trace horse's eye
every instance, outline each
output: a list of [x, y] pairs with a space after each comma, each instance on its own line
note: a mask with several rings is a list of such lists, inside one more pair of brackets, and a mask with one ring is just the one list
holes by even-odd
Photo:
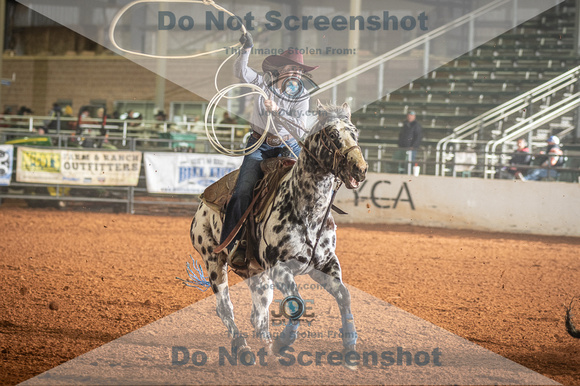
[[333, 140], [336, 140], [338, 137], [338, 133], [336, 131], [332, 131], [329, 133], [329, 137]]

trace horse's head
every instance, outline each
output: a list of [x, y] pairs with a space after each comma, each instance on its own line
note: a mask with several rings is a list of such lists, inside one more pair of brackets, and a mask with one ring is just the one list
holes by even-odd
[[349, 106], [346, 102], [341, 106], [326, 106], [317, 101], [318, 121], [307, 141], [307, 146], [311, 152], [317, 159], [320, 165], [340, 179], [348, 189], [356, 189], [365, 178], [368, 166], [358, 145], [358, 129], [350, 122], [351, 111]]

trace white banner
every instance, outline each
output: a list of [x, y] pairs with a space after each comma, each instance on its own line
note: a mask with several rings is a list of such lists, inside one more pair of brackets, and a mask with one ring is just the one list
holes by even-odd
[[13, 163], [13, 145], [0, 145], [0, 186], [5, 186], [10, 185], [11, 175], [12, 177]]
[[153, 193], [180, 194], [201, 194], [207, 187], [221, 178], [230, 172], [240, 167], [243, 160], [243, 157], [232, 157], [221, 155], [195, 154], [183, 153], [152, 153], [146, 152], [144, 155], [146, 179], [148, 192]]
[[17, 172], [16, 176], [18, 182], [41, 183], [55, 183], [73, 185], [124, 186], [137, 186], [141, 165], [142, 153], [127, 151], [94, 151], [72, 150], [46, 149], [19, 147], [18, 152]]

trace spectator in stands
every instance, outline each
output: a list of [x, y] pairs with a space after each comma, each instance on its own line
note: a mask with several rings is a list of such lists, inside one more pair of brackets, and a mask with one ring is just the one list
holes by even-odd
[[10, 125], [11, 120], [10, 118], [6, 118], [6, 115], [12, 115], [13, 113], [12, 108], [10, 107], [6, 107], [0, 119], [2, 122], [0, 125], [0, 127], [6, 128], [11, 126]]
[[517, 167], [519, 165], [524, 165], [529, 166], [531, 162], [532, 158], [530, 150], [527, 146], [527, 141], [523, 138], [519, 138], [517, 141], [517, 149], [513, 154], [509, 162], [510, 167], [504, 167], [500, 172], [500, 178], [505, 179], [511, 179], [515, 178], [517, 173], [520, 173], [526, 169], [523, 170]]
[[82, 111], [79, 118], [79, 126], [76, 130], [80, 130], [80, 126], [84, 124], [90, 124], [94, 122], [91, 118], [89, 109], [86, 109]]
[[143, 118], [142, 114], [138, 112], [130, 111], [128, 117], [128, 119], [134, 121], [129, 123], [129, 127], [137, 127], [142, 125], [142, 122]]
[[[165, 122], [167, 121], [167, 117], [163, 110], [159, 110], [155, 115], [154, 118], [157, 123], [155, 124], [155, 128], [158, 129], [164, 129], [165, 127]], [[168, 129], [170, 125], [171, 124], [167, 123], [167, 124]]]
[[30, 125], [30, 121], [28, 117], [33, 115], [33, 111], [29, 108], [25, 106], [21, 106], [16, 114], [24, 117], [26, 118], [19, 119], [15, 119], [14, 121], [18, 126], [23, 127], [27, 127]]
[[156, 121], [165, 122], [167, 119], [167, 117], [163, 110], [159, 110], [154, 117], [154, 118]]
[[[231, 117], [230, 118], [229, 112], [225, 111], [223, 115], [223, 119], [220, 121], [220, 125], [233, 125], [237, 123], [236, 119]], [[227, 126], [221, 126], [217, 128], [219, 129], [223, 129], [224, 130], [231, 129], [231, 127]]]
[[46, 134], [50, 131], [57, 131], [58, 127], [58, 123], [59, 119], [62, 115], [62, 109], [58, 103], [54, 103], [52, 108], [49, 112], [48, 114], [51, 118], [51, 119], [44, 122], [45, 124], [44, 130]]
[[25, 116], [29, 116], [33, 114], [33, 111], [29, 108], [25, 106], [21, 106], [19, 110], [18, 111], [17, 115]]
[[520, 179], [524, 181], [532, 180], [537, 181], [543, 178], [555, 178], [559, 175], [558, 171], [548, 168], [553, 167], [560, 167], [563, 165], [564, 161], [563, 153], [560, 147], [560, 139], [556, 136], [550, 136], [547, 140], [548, 145], [545, 152], [541, 152], [542, 156], [540, 160], [542, 168], [531, 170], [529, 174], [526, 176], [519, 172], [515, 175]]
[[416, 153], [421, 144], [423, 135], [422, 131], [422, 127], [420, 123], [416, 120], [416, 113], [413, 111], [409, 111], [407, 115], [407, 119], [404, 123], [399, 135], [398, 146], [402, 149], [406, 149], [410, 153], [408, 159], [410, 161], [414, 162], [416, 159]]

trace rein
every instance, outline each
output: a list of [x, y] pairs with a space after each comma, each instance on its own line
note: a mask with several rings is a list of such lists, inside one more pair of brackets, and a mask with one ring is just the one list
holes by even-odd
[[[341, 151], [330, 137], [326, 131], [326, 127], [320, 130], [327, 138], [334, 148], [334, 150], [329, 148], [322, 140], [322, 145], [334, 156], [332, 169], [325, 166], [304, 144], [294, 130], [292, 130], [287, 127], [288, 131], [297, 142], [302, 149], [312, 158], [314, 159], [323, 170], [332, 174], [338, 179], [338, 168], [342, 162], [346, 162], [348, 153], [356, 149], [362, 150], [359, 145], [352, 146], [344, 151]], [[278, 116], [291, 125], [300, 130], [305, 131], [302, 127], [283, 116]], [[317, 126], [322, 124], [319, 123]]]
[[[334, 180], [335, 186], [333, 190], [330, 202], [326, 210], [316, 237], [316, 241], [313, 247], [311, 259], [314, 259], [316, 249], [319, 243], [322, 232], [331, 210], [334, 206], [333, 204], [337, 193], [343, 183], [338, 176], [338, 168], [343, 162], [347, 162], [347, 155], [352, 151], [356, 149], [362, 150], [359, 145], [352, 146], [344, 151], [341, 151], [330, 137], [326, 130], [327, 126], [320, 130], [326, 137], [334, 148], [334, 150], [331, 149], [321, 140], [322, 145], [333, 155], [333, 164], [331, 169], [329, 169], [313, 154], [295, 134], [294, 130], [288, 130], [300, 146], [309, 156], [315, 160], [322, 169], [334, 175], [335, 181]], [[283, 119], [292, 125], [300, 129], [303, 129], [293, 122], [284, 117], [280, 116]], [[341, 210], [341, 214], [347, 214]]]

